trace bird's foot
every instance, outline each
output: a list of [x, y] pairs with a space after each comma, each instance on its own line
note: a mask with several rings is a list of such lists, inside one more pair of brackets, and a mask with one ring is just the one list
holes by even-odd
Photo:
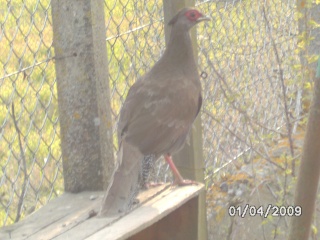
[[166, 161], [171, 169], [175, 179], [174, 184], [175, 185], [183, 186], [192, 185], [197, 185], [198, 183], [194, 181], [186, 179], [183, 179], [183, 178], [176, 167], [172, 159], [170, 154], [165, 154], [167, 155], [164, 155]]
[[187, 179], [177, 179], [174, 181], [174, 185], [183, 186], [193, 185], [197, 185], [198, 183], [195, 181]]

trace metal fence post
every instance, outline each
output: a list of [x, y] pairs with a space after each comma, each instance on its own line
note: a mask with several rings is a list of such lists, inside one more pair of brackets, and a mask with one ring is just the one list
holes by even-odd
[[112, 125], [111, 120], [110, 98], [108, 78], [104, 9], [104, 0], [99, 0], [57, 0], [52, 2], [52, 13], [54, 37], [55, 62], [57, 81], [61, 139], [65, 191], [76, 192], [87, 190], [101, 190], [106, 187], [108, 174], [113, 165]]
[[[184, 177], [190, 179], [195, 180], [199, 182], [204, 182], [204, 162], [202, 144], [202, 133], [201, 118], [200, 113], [195, 121], [189, 137], [189, 144], [185, 144], [184, 148], [177, 154], [174, 155], [174, 161], [180, 172]], [[166, 43], [168, 42], [171, 28], [167, 24], [171, 19], [178, 11], [180, 9], [184, 7], [191, 7], [195, 5], [195, 0], [177, 0], [173, 1], [169, 0], [164, 0], [163, 3], [164, 11], [165, 33]], [[198, 214], [198, 240], [203, 240], [207, 239], [207, 232], [206, 209], [206, 198], [205, 193], [202, 193], [199, 198]], [[195, 56], [197, 56], [196, 28], [192, 30], [191, 36], [192, 38]]]

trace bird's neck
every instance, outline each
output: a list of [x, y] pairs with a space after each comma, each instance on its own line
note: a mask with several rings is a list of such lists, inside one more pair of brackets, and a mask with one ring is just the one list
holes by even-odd
[[163, 55], [163, 59], [164, 58], [169, 62], [176, 68], [180, 65], [185, 67], [189, 70], [195, 72], [196, 70], [196, 65], [194, 57], [192, 43], [190, 35], [188, 31], [182, 29], [176, 28], [173, 27], [171, 33], [169, 41], [167, 45], [167, 47]]

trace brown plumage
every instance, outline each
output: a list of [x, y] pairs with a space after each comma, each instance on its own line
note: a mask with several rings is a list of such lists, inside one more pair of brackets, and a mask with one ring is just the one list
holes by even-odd
[[129, 91], [120, 113], [120, 118], [118, 124], [119, 149], [116, 168], [112, 177], [113, 181], [109, 186], [101, 211], [101, 215], [109, 215], [128, 210], [138, 190], [138, 178], [144, 156], [155, 155], [154, 159], [158, 159], [163, 154], [173, 172], [176, 183], [181, 185], [193, 183], [192, 181], [184, 180], [172, 162], [171, 154], [180, 150], [183, 146], [192, 124], [200, 110], [202, 102], [200, 81], [194, 57], [189, 30], [198, 23], [208, 19], [196, 9], [184, 8], [168, 24], [172, 26], [170, 39], [163, 55], [151, 70], [133, 84]]

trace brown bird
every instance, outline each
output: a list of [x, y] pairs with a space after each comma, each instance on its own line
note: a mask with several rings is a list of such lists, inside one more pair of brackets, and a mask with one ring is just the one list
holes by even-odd
[[169, 23], [172, 28], [169, 42], [163, 55], [151, 70], [133, 84], [129, 91], [120, 113], [120, 118], [118, 124], [118, 138], [119, 148], [116, 165], [99, 215], [111, 215], [128, 210], [133, 202], [139, 189], [138, 179], [141, 172], [143, 159], [147, 156], [157, 160], [162, 154], [171, 169], [177, 185], [192, 185], [193, 181], [183, 179], [172, 160], [171, 155], [182, 148], [194, 121], [200, 110], [202, 103], [201, 86], [193, 51], [189, 30], [199, 22], [210, 19], [194, 8], [184, 8], [177, 13]]

